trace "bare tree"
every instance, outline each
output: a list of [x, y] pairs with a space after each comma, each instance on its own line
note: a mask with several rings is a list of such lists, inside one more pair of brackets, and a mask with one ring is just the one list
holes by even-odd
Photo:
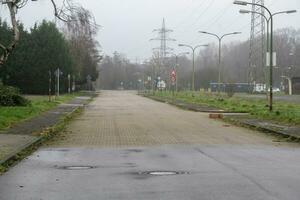
[[[12, 51], [14, 50], [16, 46], [20, 39], [20, 34], [16, 17], [18, 10], [26, 6], [29, 0], [0, 0], [0, 4], [1, 3], [7, 6], [10, 16], [13, 34], [13, 37], [11, 42], [7, 45], [4, 45], [0, 40], [0, 66], [4, 64], [7, 60]], [[80, 13], [83, 9], [85, 9], [80, 6], [73, 3], [72, 0], [63, 0], [62, 6], [58, 6], [55, 0], [49, 0], [53, 6], [54, 11], [54, 15], [59, 19], [64, 22], [69, 23], [73, 20], [74, 13]], [[38, 1], [36, 0], [31, 0], [34, 1]], [[86, 22], [84, 23], [88, 23], [90, 22]]]
[[95, 69], [97, 69], [100, 62], [102, 58], [101, 51], [101, 46], [95, 38], [100, 26], [96, 24], [96, 22], [93, 15], [90, 11], [86, 9], [81, 7], [71, 14], [69, 22], [65, 24], [63, 31], [64, 34], [69, 41], [71, 54], [73, 55], [75, 61], [74, 66], [80, 73], [82, 78], [88, 75], [92, 76], [93, 80], [97, 78], [97, 73], [95, 73]]

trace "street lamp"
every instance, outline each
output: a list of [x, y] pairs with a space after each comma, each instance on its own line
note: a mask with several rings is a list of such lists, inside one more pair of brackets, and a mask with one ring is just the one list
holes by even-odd
[[209, 45], [198, 45], [194, 47], [189, 45], [184, 44], [180, 44], [177, 46], [182, 47], [187, 47], [191, 49], [192, 50], [193, 58], [192, 57], [193, 61], [193, 65], [192, 80], [192, 91], [195, 91], [195, 53], [196, 49], [200, 48], [201, 47], [206, 47]]
[[[270, 19], [271, 19], [270, 17], [268, 18], [262, 13], [254, 11], [247, 10], [241, 9], [239, 12], [242, 14], [248, 14], [253, 13], [261, 15], [266, 20], [267, 24], [267, 52], [269, 52], [269, 31]], [[290, 10], [286, 11], [282, 11], [278, 12], [272, 14], [273, 18], [275, 15], [284, 14], [292, 14], [297, 12], [297, 10]]]
[[[270, 52], [270, 48], [269, 44], [270, 42], [269, 35], [269, 31], [270, 21], [271, 17], [269, 17], [269, 18], [262, 13], [254, 11], [247, 10], [241, 9], [239, 12], [242, 14], [248, 14], [252, 13], [260, 15], [266, 20], [267, 24], [267, 52]], [[284, 14], [290, 14], [298, 12], [295, 10], [289, 10], [287, 11], [283, 11], [277, 12], [272, 14], [273, 18], [275, 15]]]
[[[245, 6], [249, 5], [258, 6], [264, 8], [269, 14], [269, 18], [268, 18], [264, 16], [268, 23], [270, 22], [270, 33], [269, 44], [266, 45], [269, 47], [270, 59], [270, 73], [269, 71], [270, 79], [270, 90], [269, 97], [270, 95], [269, 102], [269, 111], [272, 111], [273, 109], [273, 19], [274, 15], [285, 13], [285, 14], [289, 14], [297, 12], [296, 10], [292, 10], [281, 12], [272, 13], [266, 6], [261, 4], [248, 2], [244, 1], [234, 1], [234, 4], [239, 5]], [[242, 10], [241, 14], [242, 13], [246, 13], [249, 11]], [[262, 12], [261, 15], [263, 16]]]
[[178, 60], [180, 56], [191, 54], [188, 52], [182, 52], [184, 53], [174, 54], [176, 53], [171, 53], [171, 55], [175, 57], [176, 65], [176, 71], [175, 69], [176, 73], [176, 83], [174, 84], [176, 84], [175, 88], [176, 86], [176, 93], [178, 90], [178, 77], [179, 65]]
[[220, 36], [216, 34], [204, 31], [199, 31], [199, 33], [207, 34], [210, 35], [214, 36], [218, 39], [219, 43], [219, 51], [218, 68], [218, 93], [220, 93], [221, 76], [221, 53], [222, 39], [227, 36], [232, 35], [241, 34], [241, 32], [234, 32], [225, 34], [221, 36]]

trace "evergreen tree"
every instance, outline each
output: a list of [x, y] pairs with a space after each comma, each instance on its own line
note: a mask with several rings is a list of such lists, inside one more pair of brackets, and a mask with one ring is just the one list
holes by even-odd
[[36, 24], [30, 31], [30, 33], [26, 32], [21, 24], [20, 27], [22, 37], [17, 48], [13, 53], [7, 62], [1, 70], [1, 74], [5, 84], [13, 86], [19, 87], [23, 93], [38, 94], [47, 94], [48, 88], [49, 71], [51, 71], [53, 79], [54, 77], [54, 72], [58, 67], [63, 73], [61, 80], [61, 91], [67, 91], [67, 75], [74, 73], [73, 67], [73, 59], [70, 53], [69, 44], [62, 34], [52, 22], [43, 21], [41, 24]]

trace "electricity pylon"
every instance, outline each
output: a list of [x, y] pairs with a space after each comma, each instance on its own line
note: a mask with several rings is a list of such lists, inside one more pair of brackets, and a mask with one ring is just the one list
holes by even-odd
[[158, 33], [158, 37], [151, 39], [151, 41], [156, 40], [156, 41], [160, 41], [160, 47], [155, 48], [152, 50], [155, 50], [159, 52], [159, 57], [160, 61], [159, 62], [161, 66], [165, 66], [166, 62], [166, 58], [168, 53], [168, 51], [172, 51], [173, 49], [169, 47], [168, 48], [167, 42], [170, 41], [176, 41], [176, 40], [169, 37], [169, 33], [173, 32], [173, 30], [169, 29], [167, 29], [165, 23], [165, 19], [163, 19], [162, 27], [159, 29], [154, 29], [153, 32], [157, 32]]
[[[262, 7], [253, 5], [252, 8], [251, 26], [250, 45], [249, 60], [249, 64], [248, 79], [249, 83], [254, 84], [258, 83], [265, 82], [265, 62], [266, 52], [265, 31], [265, 18], [262, 16], [265, 12], [265, 11]], [[264, 0], [252, 0], [253, 3], [257, 4], [264, 5]], [[261, 15], [256, 13], [261, 13]]]

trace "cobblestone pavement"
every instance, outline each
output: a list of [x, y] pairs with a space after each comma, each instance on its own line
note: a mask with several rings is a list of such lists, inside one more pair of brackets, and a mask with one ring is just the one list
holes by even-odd
[[121, 91], [103, 91], [101, 95], [92, 102], [81, 116], [73, 121], [61, 135], [53, 142], [49, 146], [60, 147], [113, 147], [142, 146], [172, 144], [257, 144], [280, 145], [284, 143], [273, 142], [274, 138], [255, 131], [229, 125], [221, 121], [209, 119], [207, 113], [199, 113], [182, 110], [167, 104], [157, 102], [143, 97], [137, 96], [135, 92]]

